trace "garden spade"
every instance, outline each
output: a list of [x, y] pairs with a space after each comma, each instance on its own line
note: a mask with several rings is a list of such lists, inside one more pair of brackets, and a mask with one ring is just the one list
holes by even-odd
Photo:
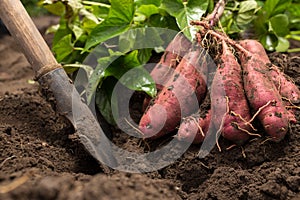
[[66, 117], [72, 124], [81, 142], [89, 153], [100, 162], [115, 168], [117, 164], [111, 150], [111, 146], [109, 142], [90, 108], [83, 102], [81, 97], [62, 67], [57, 62], [55, 58], [41, 35], [37, 29], [20, 1], [21, 0], [0, 0], [0, 17], [8, 29], [10, 33], [16, 40], [36, 74], [36, 79], [42, 87], [43, 94], [55, 105], [56, 112]]

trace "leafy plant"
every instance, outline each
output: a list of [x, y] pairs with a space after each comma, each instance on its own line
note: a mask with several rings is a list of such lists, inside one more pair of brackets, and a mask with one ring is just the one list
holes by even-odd
[[[166, 28], [172, 30], [176, 33], [183, 30], [187, 37], [191, 39], [194, 34], [188, 26], [189, 20], [199, 20], [207, 11], [209, 4], [211, 9], [212, 0], [192, 0], [188, 1], [178, 0], [155, 0], [151, 1], [143, 0], [112, 0], [108, 1], [104, 0], [85, 1], [81, 0], [44, 0], [40, 2], [49, 12], [61, 16], [59, 25], [49, 28], [49, 32], [55, 33], [52, 49], [58, 62], [65, 64], [66, 71], [70, 73], [75, 73], [79, 69], [88, 69], [83, 63], [89, 54], [94, 54], [98, 59], [93, 71], [90, 75], [86, 90], [87, 101], [89, 102], [95, 97], [98, 108], [107, 120], [112, 123], [110, 99], [112, 91], [107, 89], [115, 85], [118, 79], [125, 86], [133, 90], [143, 91], [152, 96], [156, 95], [156, 91], [155, 84], [147, 71], [143, 66], [149, 61], [153, 51], [161, 52], [175, 35], [166, 33], [157, 28]], [[129, 79], [122, 79], [121, 77], [134, 68], [137, 75]], [[142, 38], [151, 38], [150, 42]], [[152, 29], [148, 27], [158, 27]], [[98, 98], [100, 94], [102, 98]], [[109, 46], [113, 48], [106, 48]]]
[[231, 0], [227, 2], [224, 13], [223, 14], [220, 21], [223, 29], [225, 32], [233, 37], [246, 31], [249, 26], [254, 19], [255, 14], [256, 14], [261, 7], [259, 5], [256, 0], [238, 1], [231, 1]]
[[[67, 72], [75, 75], [79, 68], [87, 71], [88, 78], [85, 93], [88, 104], [95, 97], [98, 108], [107, 120], [112, 123], [111, 108], [111, 89], [118, 81], [128, 88], [139, 91], [143, 91], [152, 96], [156, 95], [155, 84], [144, 66], [149, 60], [153, 52], [160, 53], [175, 35], [164, 33], [157, 28], [166, 28], [177, 32], [182, 31], [191, 41], [197, 30], [189, 26], [190, 20], [199, 20], [214, 8], [214, 0], [95, 0], [91, 1], [83, 0], [43, 0], [39, 2], [50, 12], [61, 17], [58, 25], [49, 28], [49, 32], [54, 32], [53, 48], [57, 61], [64, 64]], [[300, 17], [299, 0], [270, 0], [262, 1], [254, 0], [238, 1], [228, 0], [225, 11], [220, 20], [221, 28], [234, 39], [242, 34], [253, 32], [267, 50], [286, 51], [289, 47], [289, 39], [295, 39], [300, 40], [299, 25]], [[89, 68], [84, 61], [92, 54], [97, 58], [95, 65]], [[132, 79], [122, 79], [123, 75], [133, 69], [138, 70]], [[156, 29], [149, 29], [149, 27], [156, 27]], [[146, 40], [142, 38], [151, 38], [151, 40]]]
[[275, 0], [257, 1], [253, 0], [241, 1], [233, 1], [229, 0], [227, 4], [224, 14], [221, 19], [221, 23], [224, 28], [225, 32], [235, 38], [239, 34], [250, 32], [253, 32], [255, 35], [267, 50], [271, 51], [286, 52], [289, 48], [289, 39], [300, 40], [299, 31], [300, 11], [299, 7], [300, 5], [298, 0]]

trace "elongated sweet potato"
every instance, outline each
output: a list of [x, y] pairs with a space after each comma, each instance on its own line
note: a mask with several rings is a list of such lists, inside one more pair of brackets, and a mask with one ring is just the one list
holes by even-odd
[[204, 99], [206, 92], [206, 80], [207, 66], [204, 57], [202, 56], [200, 47], [197, 47], [194, 51], [190, 51], [181, 61], [175, 70], [175, 72], [168, 81], [163, 89], [157, 96], [154, 102], [154, 104], [149, 106], [140, 121], [139, 126], [140, 130], [144, 133], [145, 137], [159, 137], [174, 130], [179, 125], [181, 118], [189, 115], [195, 112], [199, 109], [198, 103]]
[[[160, 60], [160, 62], [155, 65], [150, 74], [156, 84], [156, 87], [158, 92], [162, 90], [164, 86], [168, 81], [171, 77], [175, 69], [181, 60], [184, 55], [186, 55], [191, 48], [192, 47], [192, 43], [182, 34], [178, 34], [171, 42], [167, 47], [165, 51]], [[145, 110], [149, 104], [151, 100], [150, 96], [144, 99], [142, 111], [143, 110]]]
[[239, 42], [240, 45], [250, 52], [257, 56], [265, 65], [269, 66], [269, 75], [272, 80], [282, 96], [288, 99], [293, 103], [299, 103], [300, 101], [300, 91], [296, 85], [289, 79], [286, 76], [282, 71], [280, 71], [278, 67], [274, 65], [272, 65], [264, 48], [258, 41], [254, 40], [244, 40]]
[[208, 132], [211, 120], [211, 111], [210, 109], [203, 119], [199, 114], [193, 115], [183, 119], [183, 120], [180, 125], [177, 135], [178, 140], [183, 141], [191, 142], [195, 144], [199, 144], [199, 143], [203, 142], [204, 139]]
[[249, 137], [249, 133], [253, 130], [248, 122], [251, 118], [250, 111], [243, 87], [242, 74], [242, 70], [240, 65], [226, 43], [223, 40], [222, 45], [222, 54], [219, 60], [220, 60], [212, 85], [211, 96], [212, 120], [213, 120], [215, 127], [220, 127], [220, 130], [223, 137], [234, 142], [238, 144], [243, 144]]
[[163, 89], [165, 83], [167, 83], [174, 71], [173, 71], [177, 66], [184, 55], [186, 55], [191, 48], [192, 47], [192, 43], [182, 34], [178, 34], [171, 42], [167, 47], [159, 62], [153, 69], [150, 74], [153, 79], [156, 83], [157, 89], [159, 91]]
[[290, 117], [288, 112], [285, 107], [278, 90], [274, 83], [270, 78], [269, 73], [269, 69], [265, 62], [261, 60], [258, 56], [250, 52], [239, 49], [240, 56], [239, 57], [244, 71], [243, 76], [244, 84], [244, 88], [249, 102], [254, 111], [258, 113], [258, 118], [263, 126], [267, 134], [271, 136], [273, 141], [279, 141], [283, 139], [286, 134], [288, 130], [289, 122]]

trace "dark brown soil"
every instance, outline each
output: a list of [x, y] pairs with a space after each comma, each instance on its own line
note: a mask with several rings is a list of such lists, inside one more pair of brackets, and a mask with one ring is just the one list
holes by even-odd
[[[300, 124], [291, 125], [291, 130], [284, 140], [279, 143], [268, 141], [264, 138], [255, 139], [243, 146], [226, 150], [231, 144], [221, 138], [220, 144], [224, 151], [220, 152], [215, 148], [208, 156], [203, 159], [196, 157], [200, 146], [194, 145], [175, 163], [158, 171], [142, 174], [130, 174], [117, 171], [113, 171], [108, 174], [104, 173], [101, 166], [88, 154], [84, 150], [80, 144], [72, 139], [73, 128], [53, 111], [49, 103], [41, 97], [37, 83], [32, 83], [33, 72], [11, 36], [5, 36], [0, 39], [0, 177], [0, 199], [4, 200], [17, 199], [50, 199], [83, 199], [87, 200], [102, 199], [209, 199], [213, 200], [238, 199], [300, 199]], [[297, 55], [284, 55], [274, 53], [270, 55], [273, 62], [283, 68], [286, 73], [294, 78], [295, 82], [300, 86], [300, 58], [296, 58]], [[125, 147], [137, 150], [139, 147], [136, 140], [120, 135], [120, 131], [116, 131], [115, 142]], [[49, 21], [44, 19], [37, 22], [43, 32]], [[296, 111], [297, 121], [300, 117], [300, 112]], [[50, 42], [52, 38], [46, 38]]]

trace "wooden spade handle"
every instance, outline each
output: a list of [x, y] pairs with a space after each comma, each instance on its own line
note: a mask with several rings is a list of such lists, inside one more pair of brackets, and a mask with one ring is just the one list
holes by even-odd
[[0, 0], [0, 17], [13, 37], [15, 38], [18, 44], [22, 49], [27, 59], [32, 66], [33, 69], [36, 73], [44, 67], [47, 66], [57, 66], [58, 64], [56, 60], [48, 46], [36, 27], [25, 9], [22, 4], [20, 0]]

